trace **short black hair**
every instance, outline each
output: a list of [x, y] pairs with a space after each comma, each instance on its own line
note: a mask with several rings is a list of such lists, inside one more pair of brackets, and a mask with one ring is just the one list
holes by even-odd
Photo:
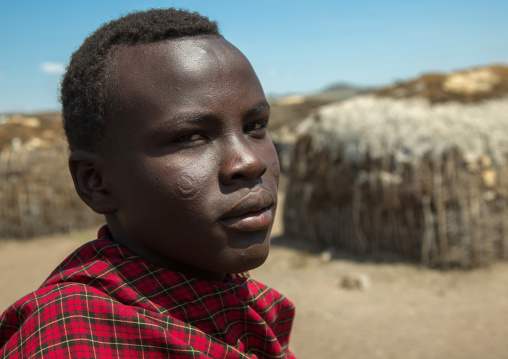
[[92, 151], [102, 141], [107, 123], [105, 112], [105, 108], [108, 98], [107, 90], [108, 86], [108, 69], [114, 50], [120, 47], [152, 43], [177, 38], [192, 36], [210, 35], [222, 37], [218, 29], [217, 23], [195, 12], [190, 12], [183, 10], [170, 8], [168, 9], [155, 9], [139, 12], [134, 12], [105, 24], [91, 34], [73, 54], [62, 81], [61, 90], [61, 96], [63, 123], [70, 150], [73, 151], [78, 149]]

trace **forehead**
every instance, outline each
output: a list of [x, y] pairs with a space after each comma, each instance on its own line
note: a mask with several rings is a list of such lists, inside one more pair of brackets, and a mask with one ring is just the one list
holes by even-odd
[[133, 96], [145, 97], [149, 95], [157, 96], [156, 92], [170, 88], [176, 91], [187, 91], [196, 86], [202, 87], [205, 82], [207, 86], [224, 87], [232, 75], [237, 76], [241, 73], [246, 76], [255, 75], [249, 62], [239, 50], [227, 41], [219, 37], [203, 36], [182, 38], [118, 49], [114, 55], [112, 68], [113, 92], [117, 95], [119, 100], [125, 100], [127, 96], [131, 102]]

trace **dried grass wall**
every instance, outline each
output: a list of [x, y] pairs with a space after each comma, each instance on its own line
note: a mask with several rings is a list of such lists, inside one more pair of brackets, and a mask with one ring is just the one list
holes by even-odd
[[508, 100], [498, 100], [477, 104], [464, 105], [455, 103], [432, 105], [421, 99], [398, 100], [366, 96], [323, 107], [317, 114], [303, 122], [298, 129], [300, 136], [293, 148], [284, 213], [285, 232], [319, 243], [324, 247], [346, 248], [359, 253], [386, 251], [396, 252], [407, 258], [431, 266], [472, 268], [508, 257]]

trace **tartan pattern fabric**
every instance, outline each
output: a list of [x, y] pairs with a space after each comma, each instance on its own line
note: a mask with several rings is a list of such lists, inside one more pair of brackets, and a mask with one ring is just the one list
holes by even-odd
[[294, 315], [294, 307], [290, 301], [275, 291], [250, 278], [247, 274], [227, 275], [225, 282], [208, 281], [191, 277], [152, 265], [104, 236], [108, 228], [99, 231], [99, 239], [86, 244], [69, 256], [50, 276], [37, 291], [22, 298], [5, 311], [0, 318], [0, 358], [254, 358], [295, 358], [288, 348], [290, 332]]

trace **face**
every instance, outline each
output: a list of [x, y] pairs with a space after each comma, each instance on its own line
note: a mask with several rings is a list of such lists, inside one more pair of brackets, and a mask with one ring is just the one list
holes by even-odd
[[233, 46], [223, 39], [212, 37], [199, 37], [174, 40], [117, 50], [111, 78], [115, 85], [115, 96], [108, 114], [110, 122], [107, 136], [109, 143], [101, 155], [105, 159], [104, 182], [117, 204], [118, 211], [106, 216], [113, 237], [132, 251], [155, 264], [206, 278], [221, 280], [225, 273], [236, 273], [252, 269], [262, 264], [268, 255], [270, 230], [276, 210], [279, 165], [275, 150], [266, 130], [269, 118], [269, 107], [258, 79], [247, 59]]

